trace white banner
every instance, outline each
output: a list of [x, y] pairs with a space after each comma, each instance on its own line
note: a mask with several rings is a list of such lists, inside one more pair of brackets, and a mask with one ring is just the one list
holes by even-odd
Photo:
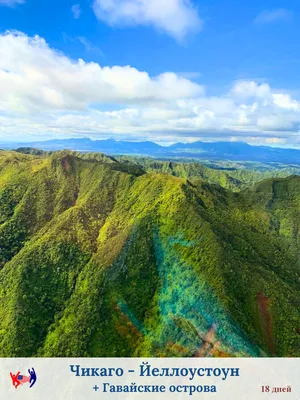
[[273, 399], [300, 400], [300, 359], [257, 358], [247, 359], [230, 358], [218, 359], [212, 358], [174, 359], [96, 358], [62, 359], [26, 359], [0, 359], [0, 400], [20, 399], [25, 400], [69, 400], [110, 399], [114, 400], [125, 399], [183, 399], [201, 398], [227, 400], [246, 400]]

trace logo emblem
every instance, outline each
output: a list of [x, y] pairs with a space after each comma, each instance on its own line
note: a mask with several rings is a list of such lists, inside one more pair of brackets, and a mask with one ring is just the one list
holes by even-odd
[[37, 378], [34, 368], [31, 369], [33, 370], [28, 369], [29, 376], [27, 375], [21, 375], [19, 370], [16, 375], [10, 372], [11, 380], [12, 378], [12, 383], [16, 390], [20, 385], [21, 385], [29, 383], [29, 388], [32, 388], [33, 386], [36, 382]]

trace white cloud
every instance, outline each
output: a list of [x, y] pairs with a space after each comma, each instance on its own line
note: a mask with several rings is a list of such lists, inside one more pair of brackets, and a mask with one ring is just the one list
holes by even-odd
[[279, 21], [287, 21], [291, 19], [292, 18], [292, 14], [289, 10], [281, 8], [278, 9], [276, 9], [262, 12], [254, 19], [254, 23], [259, 24], [268, 24], [273, 23]]
[[269, 85], [265, 83], [259, 84], [258, 82], [252, 81], [238, 81], [233, 87], [231, 91], [233, 95], [239, 97], [243, 99], [247, 99], [256, 97], [260, 98], [265, 99], [269, 97], [271, 93], [271, 89]]
[[273, 98], [274, 104], [281, 108], [289, 110], [296, 110], [294, 111], [300, 110], [300, 103], [297, 101], [292, 99], [290, 95], [286, 94], [278, 93], [277, 94], [273, 94]]
[[65, 44], [74, 43], [79, 42], [85, 48], [86, 52], [97, 54], [103, 56], [104, 56], [104, 54], [100, 48], [96, 46], [84, 36], [72, 36], [68, 35], [64, 32], [62, 32], [62, 38]]
[[103, 21], [112, 26], [129, 26], [140, 25], [153, 26], [157, 29], [164, 32], [178, 40], [184, 39], [187, 34], [197, 32], [201, 29], [202, 23], [197, 11], [191, 0], [102, 0], [94, 0], [93, 9], [98, 20]]
[[111, 137], [140, 140], [149, 139], [159, 141], [176, 141], [180, 137], [186, 140], [196, 139], [247, 140], [254, 143], [273, 143], [300, 144], [299, 136], [300, 118], [300, 102], [289, 93], [282, 90], [276, 90], [266, 83], [251, 81], [239, 81], [234, 83], [229, 91], [216, 96], [208, 96], [205, 92], [203, 86], [170, 72], [151, 77], [147, 72], [138, 70], [130, 66], [120, 66], [106, 67], [93, 62], [87, 63], [82, 60], [72, 60], [56, 50], [50, 48], [43, 38], [36, 36], [31, 38], [23, 34], [9, 32], [0, 36], [0, 139], [14, 137], [20, 140], [23, 132], [30, 136], [52, 137], [69, 135], [74, 136]]
[[0, 0], [0, 6], [4, 6], [13, 7], [16, 5], [25, 3], [25, 0]]
[[293, 130], [293, 124], [291, 120], [285, 119], [278, 115], [269, 115], [267, 116], [263, 116], [258, 118], [257, 123], [258, 128], [259, 128], [266, 131], [274, 131], [278, 130], [283, 131], [287, 130], [288, 131]]
[[0, 84], [1, 88], [0, 97], [0, 110], [7, 109], [17, 112], [29, 112], [44, 109], [51, 110], [60, 109], [84, 110], [96, 103], [140, 103], [154, 101], [166, 101], [183, 97], [192, 97], [203, 93], [203, 88], [197, 84], [180, 77], [173, 73], [164, 73], [155, 77], [150, 77], [148, 73], [141, 71], [129, 66], [102, 67], [98, 64], [93, 62], [87, 63], [81, 59], [74, 61], [54, 50], [50, 49], [46, 42], [39, 35], [31, 38], [23, 34], [11, 32], [0, 36]]
[[81, 14], [81, 8], [79, 4], [74, 4], [71, 8], [71, 10], [75, 19], [79, 19]]
[[80, 36], [81, 37], [77, 37], [78, 41], [83, 45], [87, 52], [90, 52], [95, 50], [95, 49], [99, 50], [97, 48], [93, 46], [93, 45], [89, 40], [84, 37]]

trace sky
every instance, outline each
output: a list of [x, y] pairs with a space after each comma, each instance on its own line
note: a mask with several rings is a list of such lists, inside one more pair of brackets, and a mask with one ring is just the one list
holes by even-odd
[[197, 141], [244, 141], [250, 144], [300, 148], [300, 50], [299, 46], [300, 28], [300, 1], [256, 0], [88, 0], [0, 0], [0, 141], [29, 141], [75, 137], [140, 141], [149, 140], [164, 144]]

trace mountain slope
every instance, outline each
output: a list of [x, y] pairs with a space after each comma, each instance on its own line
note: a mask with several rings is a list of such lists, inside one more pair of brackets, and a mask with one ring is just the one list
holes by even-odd
[[299, 235], [297, 229], [299, 219], [300, 177], [266, 181], [245, 192], [235, 193], [205, 182], [195, 185], [187, 180], [166, 174], [146, 173], [138, 166], [101, 156], [83, 156], [67, 152], [60, 152], [44, 157], [8, 152], [0, 152], [0, 263], [0, 356], [261, 356], [265, 355], [300, 356], [300, 296]]
[[238, 168], [232, 163], [232, 167], [225, 169], [209, 168], [197, 162], [175, 162], [154, 160], [150, 158], [127, 156], [120, 156], [116, 158], [121, 161], [128, 161], [142, 167], [145, 171], [150, 172], [165, 173], [182, 178], [191, 180], [192, 182], [205, 181], [213, 184], [217, 184], [227, 189], [235, 191], [251, 187], [255, 183], [259, 182], [268, 178], [283, 178], [295, 174], [300, 175], [300, 168], [295, 167], [276, 169], [278, 168], [270, 168], [270, 170], [266, 170], [260, 171], [255, 169]]

